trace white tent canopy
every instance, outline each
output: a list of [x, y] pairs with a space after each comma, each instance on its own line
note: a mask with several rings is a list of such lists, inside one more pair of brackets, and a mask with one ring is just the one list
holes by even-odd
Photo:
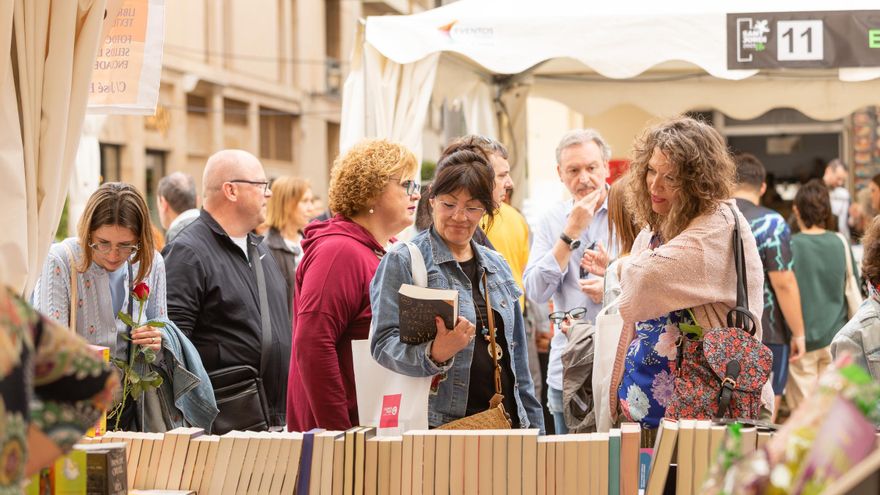
[[355, 51], [344, 95], [341, 146], [343, 150], [365, 137], [383, 137], [399, 140], [419, 152], [429, 97], [460, 100], [464, 109], [468, 131], [494, 135], [513, 145], [514, 170], [521, 176], [525, 159], [525, 101], [528, 94], [554, 99], [587, 116], [595, 116], [622, 104], [635, 105], [654, 115], [671, 115], [690, 110], [715, 108], [737, 119], [755, 118], [773, 108], [790, 107], [819, 120], [838, 119], [863, 106], [878, 102], [880, 68], [857, 68], [826, 70], [728, 70], [726, 27], [728, 13], [847, 10], [877, 10], [876, 0], [842, 0], [830, 6], [827, 1], [809, 0], [794, 3], [780, 0], [696, 3], [689, 0], [612, 2], [585, 2], [578, 0], [462, 0], [436, 9], [411, 16], [369, 17], [362, 35], [363, 45]]

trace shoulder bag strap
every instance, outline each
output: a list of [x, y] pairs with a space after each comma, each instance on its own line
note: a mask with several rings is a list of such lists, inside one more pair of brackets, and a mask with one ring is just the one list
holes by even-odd
[[[491, 353], [494, 365], [494, 380], [496, 397], [503, 397], [501, 385], [501, 370], [496, 351], [496, 331], [494, 321], [494, 314], [491, 303], [486, 272], [484, 269], [482, 277], [484, 287], [487, 310], [487, 314], [489, 329], [490, 346], [493, 352]], [[496, 405], [491, 403], [490, 408]], [[495, 397], [493, 397], [493, 402], [495, 401]]]
[[852, 259], [850, 255], [850, 247], [848, 242], [844, 236], [838, 232], [836, 235], [843, 245], [844, 249], [844, 254], [847, 280], [845, 284], [849, 282], [849, 277], [854, 277], [854, 273], [852, 263]]
[[416, 246], [411, 242], [405, 242], [406, 245], [410, 253], [411, 259], [411, 271], [415, 286], [416, 285], [422, 287], [427, 287], [427, 271], [423, 256]]
[[267, 368], [267, 361], [271, 343], [271, 323], [265, 278], [265, 274], [263, 270], [259, 251], [253, 242], [248, 238], [248, 243], [251, 261], [255, 271], [258, 289], [260, 304], [261, 324], [262, 328], [261, 343], [260, 377]]
[[70, 247], [66, 242], [61, 242], [67, 253], [70, 275], [70, 291], [69, 314], [69, 330], [76, 334], [76, 321], [78, 301], [77, 271], [74, 253]]
[[755, 335], [757, 328], [754, 315], [750, 311], [748, 307], [748, 295], [747, 282], [745, 274], [746, 268], [744, 249], [738, 216], [736, 211], [731, 204], [726, 203], [732, 214], [734, 223], [733, 236], [733, 245], [734, 257], [737, 279], [737, 285], [736, 306], [727, 314], [727, 323], [729, 327], [735, 327], [740, 328], [746, 331], [751, 335]]

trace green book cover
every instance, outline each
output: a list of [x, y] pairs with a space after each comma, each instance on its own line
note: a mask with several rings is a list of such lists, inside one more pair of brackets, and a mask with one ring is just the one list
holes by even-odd
[[60, 458], [54, 463], [52, 471], [52, 483], [54, 495], [81, 495], [86, 493], [87, 485], [87, 455], [85, 451], [73, 450], [66, 455]]
[[619, 429], [611, 429], [609, 432], [609, 450], [608, 495], [620, 495], [620, 473], [621, 451], [621, 434]]

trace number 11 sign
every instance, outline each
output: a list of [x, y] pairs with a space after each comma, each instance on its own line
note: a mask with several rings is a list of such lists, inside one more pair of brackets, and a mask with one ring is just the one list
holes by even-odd
[[823, 20], [795, 20], [791, 21], [777, 21], [777, 60], [783, 61], [820, 60], [824, 60], [824, 35]]
[[769, 12], [733, 13], [727, 14], [727, 68], [732, 69], [873, 67], [880, 67], [880, 10], [842, 11]]

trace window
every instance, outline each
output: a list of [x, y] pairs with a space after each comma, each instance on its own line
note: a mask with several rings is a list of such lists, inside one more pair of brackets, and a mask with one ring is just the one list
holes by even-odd
[[248, 103], [241, 101], [228, 98], [224, 98], [224, 121], [226, 125], [232, 125], [244, 127], [248, 126]]
[[119, 182], [121, 174], [121, 151], [122, 147], [118, 145], [100, 143], [100, 183], [111, 182]]
[[293, 153], [293, 143], [294, 115], [289, 113], [265, 107], [260, 107], [260, 154], [262, 158], [284, 161], [292, 161]]
[[145, 197], [154, 224], [161, 225], [158, 214], [157, 199], [157, 192], [159, 180], [166, 175], [166, 152], [159, 150], [155, 150], [147, 149], [145, 159], [145, 179], [146, 184]]

